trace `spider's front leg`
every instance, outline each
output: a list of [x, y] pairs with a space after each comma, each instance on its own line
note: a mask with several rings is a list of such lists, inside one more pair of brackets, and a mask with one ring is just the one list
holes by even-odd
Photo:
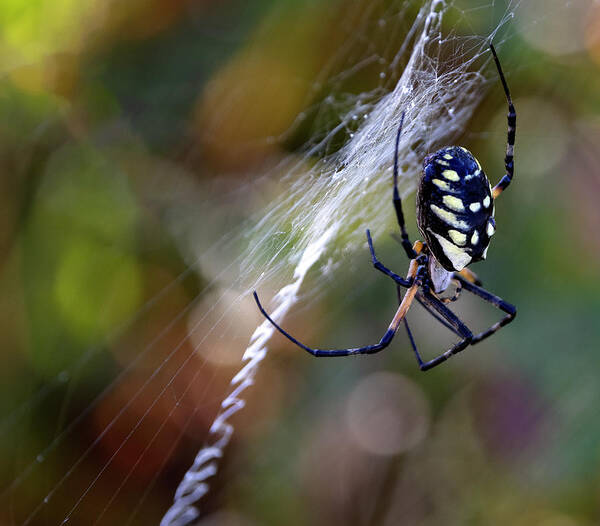
[[398, 156], [399, 142], [401, 135], [405, 113], [403, 111], [399, 127], [396, 137], [394, 158], [393, 181], [393, 203], [401, 233], [401, 243], [409, 259], [414, 259], [417, 255], [410, 241], [405, 227], [405, 223], [401, 200], [399, 194], [397, 185], [398, 175]]
[[509, 186], [514, 176], [514, 151], [516, 127], [516, 111], [512, 101], [511, 95], [497, 55], [494, 47], [490, 42], [490, 47], [506, 97], [508, 106], [507, 121], [508, 126], [506, 151], [505, 158], [505, 168], [506, 172], [498, 184], [493, 188], [492, 195], [494, 200]]

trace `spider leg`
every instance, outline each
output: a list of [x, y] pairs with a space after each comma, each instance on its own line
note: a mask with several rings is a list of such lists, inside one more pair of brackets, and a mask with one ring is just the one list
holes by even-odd
[[[408, 337], [412, 348], [416, 358], [419, 363], [422, 363], [422, 360], [417, 348], [413, 335], [408, 323], [406, 315], [403, 320]], [[443, 320], [436, 315], [432, 313], [432, 315], [438, 319], [441, 323], [447, 326], [450, 330], [454, 332], [454, 329]], [[397, 285], [397, 292], [399, 303], [401, 303], [402, 299], [401, 289], [399, 285]], [[418, 295], [414, 298], [427, 310], [429, 310], [428, 307], [423, 304]]]
[[454, 327], [447, 322], [427, 305], [423, 301], [417, 294], [416, 301], [434, 318], [441, 324], [454, 333], [459, 336], [461, 336], [461, 333], [457, 331]]
[[493, 334], [498, 330], [512, 321], [516, 316], [516, 307], [506, 302], [500, 298], [490, 293], [484, 289], [465, 280], [460, 276], [456, 276], [458, 280], [462, 282], [464, 289], [492, 304], [507, 314], [498, 322], [493, 325], [489, 328], [474, 336], [471, 341], [471, 344], [476, 344]]
[[399, 142], [402, 130], [405, 113], [403, 111], [399, 127], [396, 137], [394, 158], [393, 181], [393, 203], [401, 233], [401, 243], [409, 259], [414, 259], [417, 255], [410, 241], [405, 227], [405, 223], [400, 196], [399, 195], [397, 184], [398, 176], [398, 154]]
[[[432, 307], [431, 307], [421, 299], [420, 295], [417, 295], [415, 299], [426, 311], [442, 325], [455, 334], [460, 337], [463, 337], [463, 334], [434, 311]], [[412, 333], [409, 328], [405, 318], [406, 328], [410, 342], [418, 362], [420, 366], [424, 365], [416, 346]], [[445, 360], [440, 360], [439, 364], [440, 363]], [[435, 365], [430, 365], [432, 366], [426, 368], [433, 367]], [[425, 368], [422, 370], [427, 370]]]
[[492, 195], [495, 200], [511, 183], [514, 173], [514, 150], [516, 126], [516, 112], [511, 97], [507, 83], [505, 78], [497, 55], [494, 47], [490, 41], [490, 47], [506, 97], [508, 105], [508, 111], [507, 118], [508, 124], [507, 143], [505, 159], [505, 166], [506, 172], [498, 184], [492, 189]]
[[407, 319], [406, 318], [402, 321], [404, 321], [405, 328], [412, 348], [416, 358], [419, 364], [423, 363], [420, 355], [417, 348], [412, 332], [409, 327]]
[[422, 362], [417, 353], [417, 358], [419, 362], [419, 366], [422, 371], [428, 370], [447, 360], [451, 356], [460, 352], [466, 348], [471, 342], [473, 336], [471, 332], [458, 317], [439, 300], [428, 291], [424, 291], [418, 294], [423, 302], [432, 308], [448, 322], [462, 338], [459, 342], [455, 344], [441, 355], [427, 362]]
[[[403, 320], [404, 325], [412, 348], [418, 361], [421, 361], [413, 335], [408, 323], [406, 315]], [[402, 295], [400, 285], [396, 285], [398, 300], [400, 304], [402, 301]], [[419, 298], [415, 295], [415, 300], [416, 298], [419, 302]]]
[[459, 272], [459, 273], [462, 277], [474, 284], [480, 286], [482, 285], [482, 283], [478, 276], [473, 271], [466, 267]]
[[307, 346], [292, 336], [275, 322], [267, 313], [262, 306], [259, 300], [256, 292], [252, 293], [260, 311], [280, 333], [298, 346], [316, 357], [329, 357], [344, 356], [360, 354], [373, 354], [382, 350], [388, 346], [392, 340], [400, 324], [404, 318], [413, 301], [419, 287], [421, 283], [414, 283], [407, 291], [394, 317], [387, 330], [381, 339], [377, 344], [354, 348], [323, 350], [325, 349], [314, 349]]
[[372, 263], [375, 268], [391, 278], [399, 285], [405, 287], [409, 287], [412, 285], [412, 281], [401, 277], [383, 265], [376, 257], [369, 229], [367, 229], [366, 234], [370, 252], [371, 254]]
[[462, 292], [462, 284], [459, 280], [453, 279], [452, 281], [456, 288], [455, 292], [454, 292], [453, 296], [449, 297], [438, 298], [445, 304], [457, 301], [459, 299]]

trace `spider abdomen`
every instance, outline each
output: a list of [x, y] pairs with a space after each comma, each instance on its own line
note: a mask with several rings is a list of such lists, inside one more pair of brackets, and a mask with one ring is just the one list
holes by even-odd
[[490, 240], [495, 231], [494, 206], [490, 184], [479, 163], [469, 151], [462, 147], [452, 146], [441, 149], [425, 158], [417, 199], [417, 221], [419, 229], [434, 256], [447, 271], [459, 271], [472, 262], [485, 259]]

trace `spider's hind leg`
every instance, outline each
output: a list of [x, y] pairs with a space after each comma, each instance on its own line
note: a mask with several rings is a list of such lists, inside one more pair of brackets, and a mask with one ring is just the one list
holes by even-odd
[[424, 371], [428, 370], [447, 360], [451, 356], [460, 352], [466, 348], [471, 342], [473, 338], [473, 334], [460, 319], [437, 298], [429, 292], [420, 292], [417, 297], [422, 300], [423, 304], [435, 311], [444, 319], [456, 334], [463, 338], [442, 354], [435, 358], [427, 362], [422, 362], [417, 352], [417, 358], [419, 361], [420, 370]]
[[501, 320], [482, 332], [473, 336], [471, 344], [476, 344], [493, 334], [501, 328], [511, 322], [516, 316], [516, 307], [476, 285], [471, 283], [455, 273], [455, 277], [462, 283], [464, 289], [492, 304], [507, 314], [501, 319]]

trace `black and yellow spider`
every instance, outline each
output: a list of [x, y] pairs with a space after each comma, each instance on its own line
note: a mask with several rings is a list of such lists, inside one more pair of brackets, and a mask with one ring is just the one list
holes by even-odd
[[[376, 257], [369, 230], [366, 233], [373, 266], [393, 280], [398, 286], [408, 288], [387, 331], [377, 344], [354, 348], [327, 350], [309, 348], [292, 336], [273, 321], [262, 306], [255, 291], [254, 297], [261, 312], [281, 333], [298, 346], [317, 357], [327, 357], [377, 353], [388, 346], [403, 321], [421, 370], [431, 369], [471, 345], [480, 342], [514, 319], [517, 308], [483, 289], [475, 274], [465, 267], [471, 263], [485, 259], [490, 240], [495, 231], [494, 201], [511, 182], [514, 172], [513, 158], [516, 124], [516, 113], [504, 75], [494, 47], [489, 44], [508, 103], [508, 134], [505, 161], [506, 173], [493, 190], [479, 163], [467, 149], [455, 146], [445, 147], [425, 157], [417, 198], [417, 225], [426, 242], [417, 241], [411, 245], [406, 231], [401, 202], [397, 188], [398, 168], [398, 148], [404, 117], [403, 113], [396, 138], [393, 179], [393, 202], [401, 233], [401, 243], [410, 261], [409, 271], [405, 279], [383, 265]], [[415, 299], [437, 320], [462, 339], [438, 357], [426, 362], [422, 361], [405, 318], [407, 312]], [[507, 313], [503, 319], [476, 335], [445, 305], [457, 299], [463, 288]], [[452, 282], [456, 285], [456, 292], [452, 298], [439, 297]]]

